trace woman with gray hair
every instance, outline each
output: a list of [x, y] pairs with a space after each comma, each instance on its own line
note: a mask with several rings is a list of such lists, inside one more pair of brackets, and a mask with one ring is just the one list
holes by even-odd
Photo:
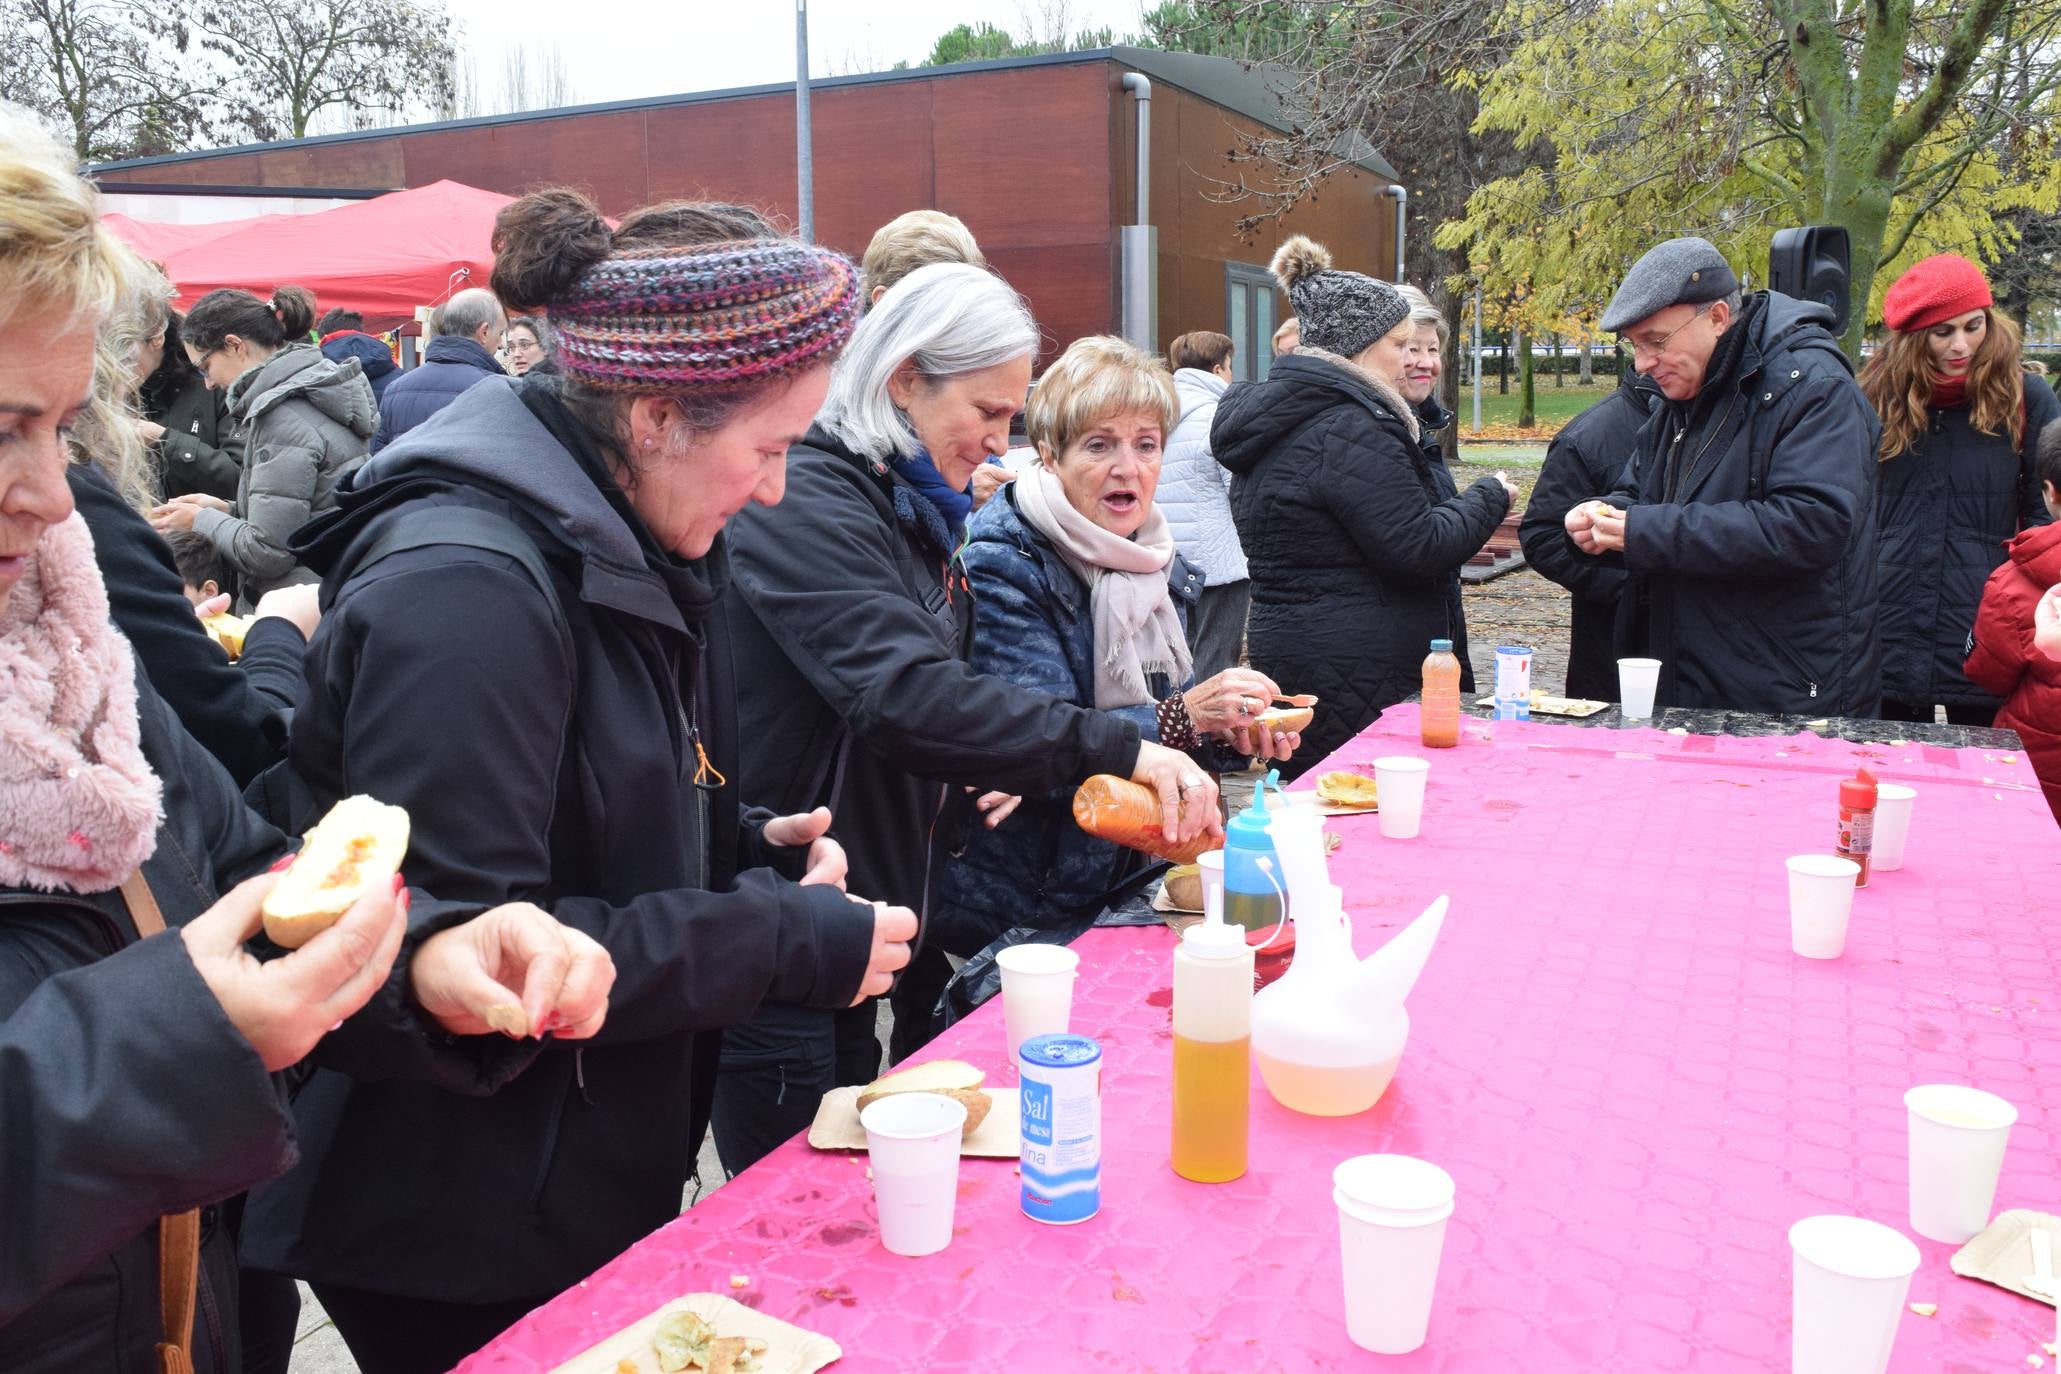
[[[1419, 443], [1433, 463], [1444, 469], [1440, 433], [1452, 423], [1455, 416], [1437, 398], [1438, 383], [1443, 373], [1443, 353], [1450, 329], [1444, 315], [1420, 288], [1405, 284], [1395, 288], [1408, 308], [1412, 335], [1404, 361], [1400, 391], [1419, 419]], [[1455, 486], [1448, 474], [1444, 485]]]
[[[976, 811], [992, 827], [1027, 793], [1046, 794], [1102, 772], [1133, 778], [1159, 791], [1169, 838], [1219, 825], [1215, 785], [1189, 757], [1141, 738], [1134, 722], [1018, 687], [968, 667], [975, 610], [959, 560], [966, 510], [947, 496], [963, 492], [976, 466], [1006, 449], [1010, 420], [1023, 406], [1039, 334], [1023, 300], [995, 275], [961, 263], [922, 267], [887, 292], [862, 321], [838, 364], [818, 423], [788, 454], [786, 495], [778, 509], [747, 509], [731, 522], [731, 583], [722, 603], [739, 684], [740, 766], [753, 799], [785, 813], [830, 807], [855, 890], [926, 914], [947, 854], [939, 819], [957, 789], [977, 790]], [[828, 1088], [871, 1080], [879, 1064], [871, 1005], [833, 1014], [767, 1006], [749, 1027], [726, 1031], [713, 1129], [726, 1169], [738, 1171], [807, 1125]], [[919, 951], [893, 994], [895, 1059], [924, 1043], [949, 967], [935, 949]]]

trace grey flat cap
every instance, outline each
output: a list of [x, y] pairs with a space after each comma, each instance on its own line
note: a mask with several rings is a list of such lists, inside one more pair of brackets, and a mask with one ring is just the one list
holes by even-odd
[[1601, 326], [1605, 332], [1618, 333], [1675, 304], [1702, 304], [1723, 298], [1740, 288], [1735, 273], [1713, 244], [1697, 236], [1671, 239], [1647, 251], [1631, 268], [1603, 314]]

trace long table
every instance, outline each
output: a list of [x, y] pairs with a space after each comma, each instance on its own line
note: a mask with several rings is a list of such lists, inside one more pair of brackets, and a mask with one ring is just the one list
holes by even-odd
[[[547, 1370], [681, 1293], [707, 1289], [734, 1296], [842, 1343], [840, 1370], [1421, 1371], [1608, 1370], [1780, 1371], [1789, 1369], [1791, 1222], [1821, 1212], [1870, 1216], [1907, 1232], [1905, 1088], [1924, 1082], [1972, 1082], [2019, 1108], [1996, 1205], [2061, 1212], [2061, 867], [2061, 840], [2022, 753], [1815, 737], [1739, 738], [1467, 720], [1458, 750], [1420, 750], [1414, 708], [1400, 707], [1332, 757], [1363, 772], [1377, 755], [1412, 752], [1433, 759], [1421, 838], [1383, 840], [1372, 816], [1330, 820], [1344, 844], [1332, 859], [1364, 956], [1442, 892], [1453, 898], [1443, 935], [1409, 1004], [1412, 1034], [1397, 1080], [1371, 1112], [1332, 1121], [1286, 1112], [1254, 1078], [1250, 1173], [1228, 1185], [1193, 1185], [1168, 1168], [1171, 933], [1161, 928], [1096, 929], [1083, 937], [1073, 1025], [1106, 1047], [1104, 1211], [1085, 1225], [1054, 1229], [1021, 1217], [1011, 1161], [964, 1160], [954, 1243], [938, 1256], [903, 1260], [879, 1247], [863, 1158], [788, 1144], [472, 1357], [463, 1371]], [[1413, 1356], [1378, 1358], [1351, 1345], [1344, 1328], [1331, 1166], [1374, 1150], [1417, 1154], [1450, 1170], [1458, 1187], [1427, 1345]], [[1789, 951], [1783, 858], [1830, 846], [1840, 778], [1862, 763], [1919, 791], [1906, 865], [1858, 894], [1844, 959], [1805, 961]], [[2017, 1370], [2054, 1335], [2054, 1310], [1948, 1271], [1953, 1247], [1924, 1241], [1910, 1300], [1938, 1304], [1936, 1317], [1904, 1316], [1893, 1371]], [[923, 1052], [969, 1060], [1009, 1084], [999, 1007], [986, 1006]]]

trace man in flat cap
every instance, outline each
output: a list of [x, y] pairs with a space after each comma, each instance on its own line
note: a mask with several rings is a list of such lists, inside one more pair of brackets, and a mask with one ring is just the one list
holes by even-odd
[[1631, 268], [1602, 318], [1641, 373], [1659, 386], [1663, 400], [1639, 436], [1619, 491], [1569, 510], [1564, 529], [1579, 550], [1622, 566], [1629, 575], [1615, 630], [1620, 651], [1662, 660], [1659, 705], [1815, 716], [1874, 717], [1881, 684], [1874, 510], [1879, 423], [1830, 331], [1830, 310], [1767, 290], [1743, 298], [1734, 272], [1710, 242], [1679, 237], [1651, 249]]

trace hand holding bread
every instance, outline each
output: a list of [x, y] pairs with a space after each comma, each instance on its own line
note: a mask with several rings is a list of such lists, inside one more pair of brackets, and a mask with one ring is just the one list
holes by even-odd
[[202, 915], [177, 930], [195, 967], [235, 1029], [250, 1043], [268, 1071], [276, 1072], [302, 1060], [330, 1029], [362, 1008], [386, 981], [406, 932], [407, 899], [396, 878], [364, 888], [346, 910], [285, 956], [262, 963], [244, 947], [263, 927], [262, 903], [280, 880], [270, 873], [239, 885]]

